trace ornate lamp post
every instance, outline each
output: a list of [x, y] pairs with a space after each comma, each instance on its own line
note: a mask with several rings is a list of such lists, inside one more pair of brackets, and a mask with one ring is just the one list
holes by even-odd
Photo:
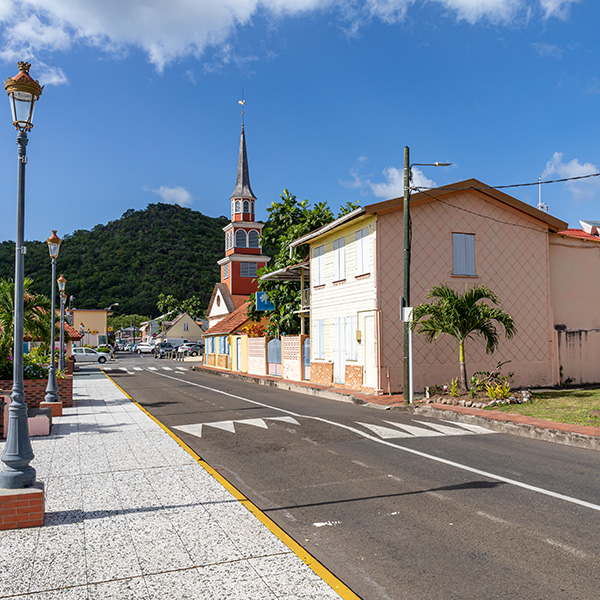
[[62, 274], [57, 281], [60, 294], [60, 333], [59, 338], [60, 342], [59, 357], [59, 369], [63, 372], [66, 368], [64, 346], [65, 339], [64, 332], [64, 325], [65, 309], [66, 295], [65, 290], [66, 284], [66, 280]]
[[8, 433], [4, 451], [1, 460], [6, 465], [0, 473], [0, 487], [11, 489], [32, 487], [36, 481], [36, 471], [29, 464], [34, 457], [29, 436], [23, 379], [23, 334], [24, 300], [24, 256], [26, 250], [24, 244], [24, 194], [27, 135], [33, 126], [33, 116], [35, 105], [41, 94], [43, 87], [29, 75], [30, 63], [18, 62], [19, 73], [5, 82], [5, 88], [8, 94], [12, 112], [13, 124], [17, 130], [18, 161], [17, 208], [16, 245], [15, 250], [14, 344], [13, 355], [13, 385], [9, 410]]
[[52, 283], [51, 302], [51, 355], [45, 399], [46, 402], [59, 402], [58, 388], [56, 376], [55, 355], [55, 340], [56, 336], [55, 327], [56, 284], [55, 286], [56, 270], [56, 263], [59, 252], [61, 241], [56, 234], [56, 230], [52, 230], [52, 234], [46, 241], [48, 246], [52, 267], [52, 275], [51, 279]]

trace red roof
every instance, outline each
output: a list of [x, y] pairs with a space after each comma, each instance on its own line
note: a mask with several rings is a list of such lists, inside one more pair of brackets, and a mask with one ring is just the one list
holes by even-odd
[[250, 305], [250, 302], [245, 302], [238, 308], [236, 310], [204, 332], [203, 336], [229, 334], [235, 331], [248, 320], [247, 310]]
[[600, 242], [600, 237], [586, 233], [583, 229], [572, 229], [570, 228], [565, 230], [557, 232], [560, 235], [574, 237], [591, 241]]

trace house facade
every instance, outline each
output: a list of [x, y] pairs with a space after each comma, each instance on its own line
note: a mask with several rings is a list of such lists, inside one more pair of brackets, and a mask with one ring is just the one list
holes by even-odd
[[107, 318], [109, 311], [105, 309], [81, 309], [71, 308], [72, 321], [72, 325], [82, 336], [80, 343], [85, 345], [96, 346], [107, 343]]
[[[509, 360], [506, 370], [514, 371], [516, 384], [524, 386], [551, 385], [557, 381], [560, 365], [552, 294], [551, 239], [566, 228], [566, 223], [476, 180], [469, 180], [411, 196], [412, 237], [411, 302], [413, 306], [426, 301], [428, 290], [443, 283], [458, 291], [477, 285], [486, 285], [500, 297], [503, 309], [514, 317], [519, 333], [511, 340], [500, 338], [500, 346], [493, 356], [486, 354], [483, 340], [470, 338], [466, 346], [468, 375], [480, 370], [489, 370], [499, 361]], [[311, 269], [311, 382], [395, 394], [403, 389], [403, 324], [399, 315], [403, 286], [403, 199], [399, 198], [367, 206], [293, 243], [310, 243]], [[423, 390], [425, 386], [445, 384], [458, 375], [458, 354], [455, 339], [442, 335], [431, 345], [419, 336], [413, 336], [413, 370], [415, 391]]]
[[182, 313], [175, 318], [172, 322], [164, 323], [166, 326], [155, 338], [157, 342], [170, 342], [176, 344], [180, 344], [186, 342], [198, 342], [203, 344], [202, 336], [204, 332], [200, 325], [191, 317], [186, 313]]

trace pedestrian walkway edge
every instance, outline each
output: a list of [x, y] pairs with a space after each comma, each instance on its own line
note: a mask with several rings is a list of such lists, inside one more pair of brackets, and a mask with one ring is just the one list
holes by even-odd
[[172, 431], [137, 402], [106, 373], [102, 371], [107, 378], [138, 408], [151, 419], [181, 447], [192, 456], [201, 467], [217, 481], [238, 501], [309, 567], [326, 583], [345, 600], [361, 600], [361, 598], [339, 579], [261, 510], [230, 482], [212, 467]]

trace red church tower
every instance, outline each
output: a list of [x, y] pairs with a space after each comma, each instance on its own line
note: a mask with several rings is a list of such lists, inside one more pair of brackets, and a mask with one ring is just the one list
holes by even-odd
[[230, 198], [231, 210], [231, 223], [224, 227], [225, 235], [225, 257], [218, 262], [221, 268], [221, 283], [226, 285], [231, 295], [248, 295], [257, 291], [257, 270], [265, 266], [269, 260], [268, 256], [263, 255], [260, 243], [260, 238], [264, 224], [255, 220], [255, 207], [256, 197], [251, 189], [249, 175], [244, 126], [242, 123], [236, 186]]

